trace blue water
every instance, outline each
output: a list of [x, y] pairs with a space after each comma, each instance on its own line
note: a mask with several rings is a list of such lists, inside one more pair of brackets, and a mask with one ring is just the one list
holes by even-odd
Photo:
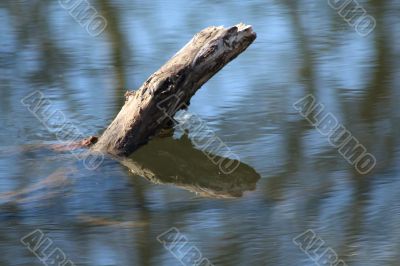
[[[395, 1], [358, 1], [378, 23], [370, 35], [362, 37], [329, 6], [327, 1], [104, 1], [89, 2], [107, 21], [106, 31], [94, 38], [56, 1], [1, 1], [0, 9], [0, 265], [44, 265], [20, 240], [38, 228], [54, 242], [45, 254], [59, 247], [75, 265], [180, 265], [179, 259], [156, 239], [173, 226], [214, 265], [314, 265], [315, 261], [293, 244], [293, 238], [311, 229], [348, 265], [397, 265], [400, 258], [400, 168], [400, 114], [397, 104], [400, 99], [400, 34], [399, 3]], [[218, 170], [190, 140], [192, 136], [177, 131], [173, 137], [154, 140], [134, 154], [130, 161], [140, 164], [147, 173], [139, 173], [108, 157], [98, 169], [90, 171], [69, 152], [53, 151], [49, 146], [60, 142], [20, 101], [30, 93], [40, 90], [51, 103], [53, 110], [59, 110], [85, 136], [100, 134], [123, 106], [125, 90], [136, 89], [200, 30], [211, 25], [230, 26], [240, 22], [251, 24], [258, 37], [251, 47], [205, 84], [192, 99], [189, 112], [201, 118], [207, 125], [242, 161], [240, 170], [228, 179], [220, 176]], [[295, 102], [309, 93], [313, 94], [377, 160], [374, 170], [366, 175], [359, 174], [320, 133], [292, 107]]]

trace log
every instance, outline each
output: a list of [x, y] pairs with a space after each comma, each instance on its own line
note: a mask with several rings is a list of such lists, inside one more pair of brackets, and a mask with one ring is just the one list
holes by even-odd
[[128, 156], [139, 147], [148, 142], [149, 138], [155, 135], [169, 123], [176, 112], [188, 105], [191, 98], [199, 88], [228, 63], [241, 53], [256, 39], [256, 35], [251, 26], [240, 23], [230, 28], [218, 27], [209, 27], [201, 31], [163, 66], [146, 80], [144, 84], [136, 91], [128, 92], [126, 96], [126, 101], [119, 113], [91, 149], [98, 151], [105, 151], [116, 156]]

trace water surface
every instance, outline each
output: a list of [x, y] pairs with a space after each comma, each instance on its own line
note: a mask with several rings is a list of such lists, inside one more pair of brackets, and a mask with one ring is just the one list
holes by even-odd
[[[89, 1], [108, 22], [107, 30], [97, 37], [90, 36], [57, 1], [1, 1], [0, 9], [0, 265], [43, 265], [20, 241], [21, 237], [37, 229], [42, 230], [77, 265], [179, 265], [179, 261], [157, 241], [157, 236], [172, 227], [176, 228], [215, 265], [313, 265], [313, 261], [292, 242], [293, 238], [310, 228], [349, 265], [397, 265], [400, 258], [400, 174], [399, 109], [397, 105], [400, 100], [400, 26], [398, 1], [358, 1], [377, 21], [377, 28], [368, 37], [361, 37], [324, 1], [96, 1]], [[215, 167], [191, 141], [191, 137], [178, 132], [171, 138], [156, 139], [141, 149], [130, 159], [145, 172], [132, 171], [119, 162], [108, 157], [97, 170], [89, 171], [69, 153], [50, 150], [47, 145], [58, 143], [56, 136], [47, 130], [19, 101], [30, 93], [39, 89], [85, 136], [100, 134], [121, 108], [126, 90], [137, 88], [197, 32], [210, 25], [232, 25], [242, 21], [253, 26], [259, 37], [252, 46], [208, 82], [192, 99], [189, 111], [204, 120], [210, 128], [244, 163], [234, 179], [219, 179]], [[372, 173], [361, 175], [293, 107], [293, 103], [311, 92], [378, 160]]]

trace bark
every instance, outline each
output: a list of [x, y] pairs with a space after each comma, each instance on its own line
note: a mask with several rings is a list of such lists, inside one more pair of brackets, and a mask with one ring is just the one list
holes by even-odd
[[199, 88], [228, 63], [241, 53], [255, 40], [256, 35], [251, 26], [239, 24], [229, 28], [219, 27], [209, 27], [200, 32], [162, 67], [147, 79], [145, 83], [136, 91], [127, 93], [125, 103], [118, 115], [105, 131], [93, 147], [96, 150], [101, 150], [119, 156], [128, 156], [139, 147], [144, 144], [170, 122], [176, 112], [188, 105], [191, 98]]

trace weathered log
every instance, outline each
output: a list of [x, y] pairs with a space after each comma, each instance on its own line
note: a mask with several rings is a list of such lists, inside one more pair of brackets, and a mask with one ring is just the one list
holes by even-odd
[[188, 104], [191, 98], [199, 88], [222, 68], [246, 49], [255, 39], [256, 35], [251, 26], [239, 24], [227, 29], [223, 27], [209, 27], [200, 32], [161, 68], [147, 79], [145, 83], [136, 91], [127, 93], [125, 103], [118, 115], [105, 131], [93, 147], [94, 150], [104, 150], [114, 155], [125, 156], [130, 154], [156, 134], [168, 123], [177, 111]]

